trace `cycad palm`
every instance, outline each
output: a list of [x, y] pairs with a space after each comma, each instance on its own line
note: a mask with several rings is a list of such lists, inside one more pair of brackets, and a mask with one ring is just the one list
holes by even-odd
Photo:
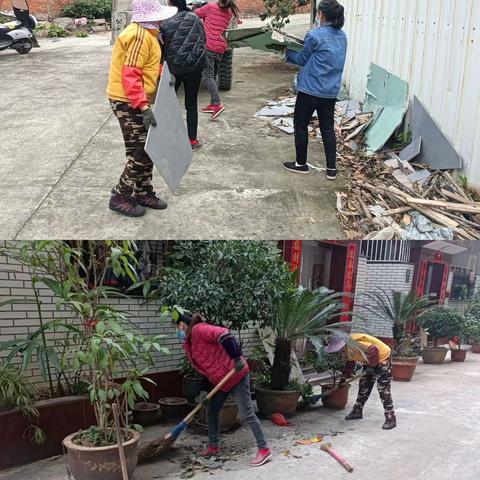
[[407, 293], [393, 290], [390, 294], [386, 291], [382, 289], [378, 292], [368, 292], [364, 294], [367, 298], [373, 299], [374, 303], [373, 308], [369, 305], [363, 305], [362, 307], [373, 312], [377, 315], [381, 315], [392, 323], [395, 352], [398, 355], [405, 354], [409, 344], [408, 326], [418, 319], [421, 314], [430, 308], [435, 304], [428, 296], [417, 296], [416, 292], [412, 291]]
[[343, 306], [342, 299], [344, 293], [332, 293], [324, 288], [314, 291], [299, 288], [295, 292], [286, 294], [283, 300], [278, 307], [272, 328], [276, 336], [275, 344], [274, 359], [271, 372], [271, 388], [279, 391], [288, 385], [291, 368], [291, 360], [292, 342], [298, 338], [327, 336], [334, 330], [340, 335], [348, 335], [339, 329], [351, 324], [346, 322], [327, 324], [331, 320], [339, 316]]

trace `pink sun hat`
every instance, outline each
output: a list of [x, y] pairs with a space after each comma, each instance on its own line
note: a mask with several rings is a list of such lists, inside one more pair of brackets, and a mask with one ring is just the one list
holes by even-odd
[[325, 348], [325, 352], [328, 353], [333, 353], [337, 352], [341, 350], [345, 347], [346, 343], [346, 342], [338, 337], [331, 334], [328, 345]]
[[132, 5], [132, 17], [131, 21], [136, 23], [147, 22], [154, 22], [168, 19], [174, 16], [178, 11], [177, 7], [167, 6], [163, 5], [157, 0], [133, 0]]

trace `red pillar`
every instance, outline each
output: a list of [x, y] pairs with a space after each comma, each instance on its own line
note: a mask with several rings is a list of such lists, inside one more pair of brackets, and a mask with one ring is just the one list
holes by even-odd
[[[357, 244], [353, 242], [349, 242], [347, 249], [344, 280], [343, 291], [346, 295], [344, 295], [343, 300], [344, 306], [341, 312], [349, 312], [352, 310], [354, 301], [353, 302], [353, 297], [348, 294], [352, 294], [354, 290], [354, 283], [356, 270], [357, 252]], [[340, 317], [340, 321], [345, 322], [350, 320], [349, 315], [343, 315]]]

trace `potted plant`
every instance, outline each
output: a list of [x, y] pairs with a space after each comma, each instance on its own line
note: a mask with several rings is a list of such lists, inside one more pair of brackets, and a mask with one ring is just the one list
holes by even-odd
[[[73, 433], [64, 439], [63, 444], [66, 450], [70, 471], [76, 480], [87, 480], [106, 479], [117, 480], [122, 478], [121, 467], [119, 462], [118, 443], [122, 443], [125, 454], [129, 477], [133, 474], [137, 460], [137, 445], [140, 437], [139, 426], [129, 426], [129, 409], [134, 409], [136, 398], [147, 399], [148, 395], [142, 385], [142, 381], [153, 382], [145, 376], [149, 365], [153, 364], [153, 351], [164, 351], [155, 337], [144, 337], [134, 330], [122, 313], [109, 306], [96, 308], [96, 319], [89, 322], [86, 342], [82, 349], [70, 352], [76, 364], [83, 365], [88, 373], [87, 378], [90, 400], [93, 406], [97, 423], [85, 430]], [[117, 404], [119, 415], [121, 438], [117, 438], [113, 415], [113, 404]], [[101, 466], [106, 464], [110, 465], [107, 472]]]
[[438, 340], [442, 338], [446, 338], [450, 340], [457, 335], [462, 329], [463, 319], [461, 314], [453, 310], [448, 309], [442, 306], [436, 306], [423, 313], [419, 318], [419, 323], [433, 339], [433, 346], [423, 347], [421, 353], [424, 363], [429, 364], [442, 364], [449, 349], [444, 347], [438, 347]]
[[132, 410], [134, 423], [142, 426], [143, 427], [151, 425], [157, 422], [161, 415], [161, 408], [159, 404], [148, 402], [136, 402]]
[[470, 307], [465, 316], [465, 322], [464, 335], [468, 340], [472, 347], [472, 352], [475, 353], [480, 354], [480, 303], [475, 303]]
[[344, 385], [339, 388], [343, 371], [346, 367], [346, 363], [341, 352], [330, 354], [321, 351], [318, 355], [314, 362], [314, 368], [319, 373], [328, 372], [330, 379], [325, 383], [322, 382], [322, 393], [333, 388], [338, 388], [327, 396], [322, 398], [323, 405], [327, 408], [341, 410], [345, 408], [348, 402], [349, 385]]
[[[8, 365], [0, 366], [0, 412], [3, 411], [18, 408], [24, 417], [32, 418], [30, 417], [39, 418], [39, 413], [34, 404], [37, 393], [35, 386], [29, 382], [27, 378], [13, 366]], [[37, 426], [33, 424], [27, 427], [25, 433], [30, 440], [38, 444], [43, 443], [45, 436], [42, 430]]]
[[318, 339], [336, 331], [341, 334], [340, 327], [350, 326], [350, 323], [335, 323], [328, 325], [326, 324], [340, 314], [343, 305], [341, 301], [343, 293], [333, 293], [325, 289], [310, 291], [301, 287], [292, 292], [287, 293], [279, 304], [275, 314], [269, 325], [272, 330], [272, 345], [274, 349], [273, 364], [254, 386], [258, 407], [262, 414], [269, 417], [273, 413], [280, 413], [286, 416], [293, 415], [296, 411], [301, 393], [298, 385], [290, 383], [292, 343], [296, 339], [310, 337]]
[[413, 290], [407, 293], [398, 291], [387, 292], [383, 289], [378, 292], [369, 292], [365, 294], [368, 298], [373, 300], [373, 306], [367, 305], [366, 308], [382, 316], [390, 321], [392, 325], [393, 341], [392, 364], [392, 376], [395, 381], [410, 381], [415, 371], [420, 353], [420, 338], [415, 330], [416, 326], [415, 323], [420, 315], [433, 306], [432, 302], [428, 296], [418, 297]]
[[194, 369], [188, 361], [186, 357], [182, 357], [181, 370], [183, 375], [181, 388], [182, 390], [182, 395], [191, 402], [194, 402], [205, 386], [205, 381], [203, 377]]

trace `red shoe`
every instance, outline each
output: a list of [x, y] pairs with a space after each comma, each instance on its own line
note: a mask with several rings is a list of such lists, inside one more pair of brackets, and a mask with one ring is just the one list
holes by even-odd
[[195, 151], [201, 148], [202, 146], [202, 144], [197, 140], [190, 140], [190, 143], [193, 151]]
[[210, 104], [205, 107], [201, 108], [201, 112], [204, 113], [213, 113], [215, 112], [215, 108], [216, 106], [212, 104]]
[[209, 458], [213, 456], [215, 456], [219, 454], [219, 449], [218, 447], [214, 447], [209, 445], [205, 451], [199, 453], [198, 456], [205, 458]]
[[250, 461], [250, 466], [254, 467], [258, 467], [263, 465], [270, 461], [273, 455], [272, 451], [269, 449], [265, 449], [263, 450], [259, 450], [255, 458]]
[[225, 108], [224, 106], [220, 104], [221, 105], [216, 105], [214, 106], [214, 110], [212, 113], [212, 115], [211, 120], [215, 120], [220, 115], [224, 112]]

